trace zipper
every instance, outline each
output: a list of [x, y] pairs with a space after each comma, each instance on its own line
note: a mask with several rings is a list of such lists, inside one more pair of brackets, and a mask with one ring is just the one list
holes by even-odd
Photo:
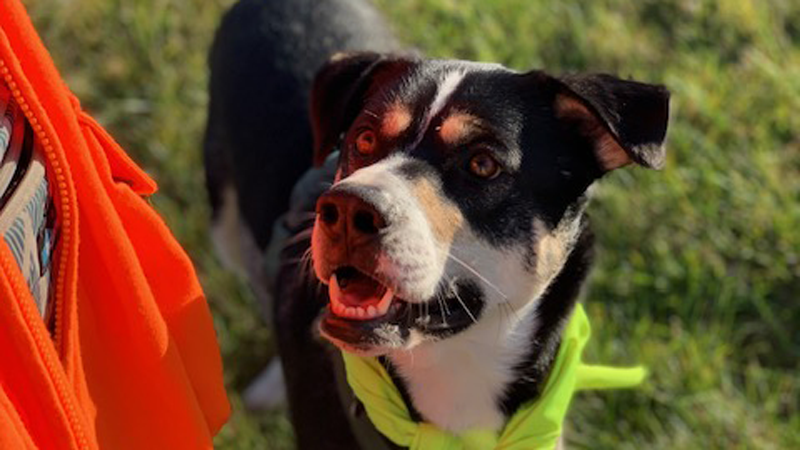
[[[57, 219], [60, 223], [60, 239], [56, 269], [55, 290], [53, 298], [55, 305], [54, 330], [55, 358], [48, 348], [52, 339], [40, 322], [42, 318], [32, 302], [20, 302], [20, 307], [49, 375], [54, 382], [57, 395], [66, 413], [69, 424], [80, 448], [89, 448], [87, 438], [77, 414], [77, 409], [71, 398], [60, 358], [64, 355], [64, 306], [69, 249], [72, 244], [73, 234], [73, 212], [64, 168], [53, 146], [51, 139], [22, 94], [14, 77], [2, 57], [0, 57], [0, 73], [35, 134], [45, 154], [45, 158], [49, 166], [48, 176], [55, 176], [55, 196], [59, 206]], [[8, 258], [0, 256], [0, 264], [5, 272], [13, 274], [17, 264]], [[29, 288], [21, 280], [22, 276], [10, 276], [12, 286], [19, 293]]]

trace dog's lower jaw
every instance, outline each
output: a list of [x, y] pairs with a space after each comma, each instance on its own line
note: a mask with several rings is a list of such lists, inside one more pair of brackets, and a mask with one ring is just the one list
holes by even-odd
[[507, 419], [500, 402], [506, 388], [513, 382], [516, 375], [514, 369], [525, 356], [537, 327], [534, 308], [530, 307], [513, 314], [497, 309], [460, 334], [442, 340], [422, 343], [409, 350], [395, 351], [388, 354], [388, 358], [408, 393], [414, 408], [426, 421], [455, 434], [474, 428], [500, 430]]

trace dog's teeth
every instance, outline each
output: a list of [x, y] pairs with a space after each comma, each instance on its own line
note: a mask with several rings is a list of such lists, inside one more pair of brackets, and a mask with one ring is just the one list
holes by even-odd
[[337, 278], [334, 273], [329, 280], [329, 291], [330, 307], [334, 313], [339, 314], [341, 307], [339, 300], [341, 293], [338, 283]]
[[393, 292], [391, 289], [387, 289], [386, 293], [383, 296], [378, 304], [376, 309], [378, 315], [384, 315], [388, 310], [393, 298]]
[[329, 278], [329, 286], [330, 310], [335, 314], [339, 316], [355, 319], [370, 319], [385, 315], [388, 311], [393, 299], [394, 294], [391, 289], [387, 289], [377, 304], [362, 307], [358, 306], [352, 307], [343, 302], [343, 297], [342, 286], [335, 273]]
[[339, 285], [338, 280], [334, 273], [329, 280], [329, 297], [332, 299], [336, 298], [336, 299], [340, 298], [341, 294], [341, 289]]

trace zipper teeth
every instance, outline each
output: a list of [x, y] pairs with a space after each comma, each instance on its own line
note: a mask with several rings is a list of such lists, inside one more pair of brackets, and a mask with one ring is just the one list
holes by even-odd
[[[55, 345], [59, 358], [63, 351], [63, 341], [64, 297], [66, 269], [71, 241], [72, 213], [69, 202], [69, 192], [64, 171], [50, 139], [18, 88], [16, 81], [2, 58], [0, 58], [0, 72], [12, 94], [35, 133], [45, 153], [46, 158], [55, 177], [60, 205], [58, 212], [58, 219], [61, 223], [61, 238], [56, 278], [56, 287], [54, 296], [55, 306]], [[52, 355], [48, 352], [47, 346], [50, 336], [43, 336], [40, 325], [33, 322], [41, 319], [38, 313], [34, 314], [32, 310], [33, 304], [29, 302], [22, 302], [20, 306], [49, 374], [54, 381], [56, 390], [66, 413], [73, 432], [80, 448], [89, 448], [84, 432], [76, 413], [74, 404], [69, 397], [65, 381], [55, 364], [61, 364], [61, 361], [53, 361]], [[18, 292], [28, 287], [20, 285], [19, 277], [12, 277], [12, 282]], [[3, 259], [4, 270], [11, 270], [9, 260]]]

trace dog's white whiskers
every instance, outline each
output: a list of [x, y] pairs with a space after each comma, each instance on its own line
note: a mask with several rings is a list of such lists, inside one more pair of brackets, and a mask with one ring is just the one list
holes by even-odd
[[514, 318], [518, 321], [521, 319], [517, 311], [513, 308], [512, 304], [508, 301], [500, 302], [500, 306], [504, 308], [509, 314], [513, 314]]
[[503, 329], [512, 326], [512, 314], [518, 323], [520, 319], [516, 310], [514, 310], [510, 302], [504, 301], [499, 303], [500, 310], [503, 318], [498, 324], [498, 328], [497, 332], [496, 341], [499, 342], [501, 338]]
[[495, 334], [495, 343], [499, 343], [502, 335], [502, 329], [510, 322], [509, 317], [507, 311], [503, 308], [501, 302], [500, 307], [500, 313], [502, 316], [501, 320], [497, 322], [497, 330]]
[[504, 293], [495, 285], [475, 269], [468, 264], [458, 258], [449, 251], [446, 256], [451, 259], [455, 262], [461, 265], [482, 281], [488, 286], [497, 292], [505, 300], [509, 299], [505, 293]]
[[312, 258], [313, 258], [312, 250], [310, 247], [306, 249], [301, 257], [297, 259], [298, 265], [298, 271], [301, 277], [306, 277], [310, 271], [313, 266]]
[[283, 261], [287, 263], [293, 264], [297, 263], [301, 266], [307, 266], [311, 258], [311, 252], [307, 249], [300, 257], [294, 258], [288, 258]]
[[[448, 287], [451, 292], [455, 292], [455, 279], [452, 277], [448, 277], [445, 274], [445, 278], [448, 278]], [[445, 311], [448, 316], [451, 314], [449, 307], [445, 298], [444, 297], [442, 303]]]
[[297, 263], [303, 265], [301, 264], [305, 263], [304, 256], [300, 256], [302, 257], [293, 258], [289, 258], [283, 261], [286, 263], [294, 264]]
[[478, 322], [474, 315], [473, 314], [466, 305], [465, 303], [458, 294], [458, 293], [454, 291], [454, 295], [465, 311], [469, 316], [473, 322], [473, 323], [477, 324]]
[[425, 307], [425, 318], [426, 322], [429, 322], [430, 320], [430, 302], [426, 302], [424, 303]]
[[305, 239], [309, 239], [311, 236], [314, 229], [310, 227], [305, 229], [304, 229], [292, 236], [288, 238], [284, 241], [284, 248], [295, 244]]
[[[446, 285], [446, 289], [450, 292], [444, 292], [440, 291], [438, 295], [443, 312], [446, 316], [450, 316], [452, 314], [449, 308], [447, 300], [447, 295], [456, 292], [455, 277], [444, 274], [443, 276], [442, 283]], [[444, 322], [447, 327], [446, 319]]]
[[[448, 324], [445, 312], [445, 305], [446, 303], [443, 298], [440, 294], [437, 294], [436, 297], [438, 303], [440, 307], [440, 313], [444, 326], [448, 326]], [[449, 312], [446, 314], [449, 315]]]
[[424, 302], [426, 303], [421, 303], [418, 305], [419, 315], [419, 319], [421, 319], [422, 323], [426, 323], [429, 322], [429, 315], [428, 310], [429, 306], [429, 302]]

